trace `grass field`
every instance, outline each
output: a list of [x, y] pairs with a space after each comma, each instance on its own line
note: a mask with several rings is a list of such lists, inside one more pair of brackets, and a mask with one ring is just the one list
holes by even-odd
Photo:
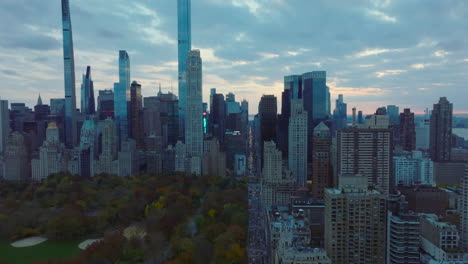
[[43, 260], [56, 259], [66, 259], [76, 255], [79, 251], [78, 244], [82, 241], [71, 241], [65, 242], [51, 241], [47, 241], [38, 245], [30, 247], [18, 248], [13, 247], [8, 243], [0, 243], [0, 261], [5, 261], [9, 263], [16, 264], [27, 264], [31, 263], [35, 261]]

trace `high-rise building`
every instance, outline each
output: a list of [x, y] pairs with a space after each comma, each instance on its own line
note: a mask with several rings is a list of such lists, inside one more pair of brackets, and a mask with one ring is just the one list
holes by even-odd
[[72, 26], [71, 21], [69, 0], [62, 0], [62, 15], [63, 37], [64, 74], [65, 92], [65, 143], [68, 148], [73, 148], [77, 143], [77, 128], [76, 111], [75, 78], [74, 55], [72, 32]]
[[416, 149], [416, 134], [414, 117], [414, 113], [413, 113], [409, 110], [411, 109], [405, 108], [403, 113], [400, 114], [400, 143], [404, 151], [411, 151]]
[[460, 198], [460, 209], [459, 207], [460, 212], [461, 234], [461, 246], [464, 250], [468, 250], [468, 167], [465, 168], [465, 173], [463, 182], [462, 187], [462, 194]]
[[278, 147], [282, 153], [284, 158], [288, 158], [288, 148], [289, 150], [288, 143], [289, 121], [291, 114], [291, 105], [292, 101], [291, 96], [293, 92], [290, 87], [294, 85], [294, 84], [287, 81], [287, 75], [285, 78], [285, 88], [281, 95], [281, 113], [278, 117], [278, 132], [277, 139]]
[[113, 118], [114, 118], [114, 93], [113, 91], [109, 89], [110, 90], [99, 90], [99, 94], [97, 100], [98, 100], [98, 104], [97, 108], [98, 114], [100, 120], [104, 120], [108, 118], [108, 117]]
[[119, 140], [119, 147], [122, 142], [128, 138], [131, 130], [131, 125], [129, 120], [130, 116], [129, 116], [130, 92], [130, 60], [128, 55], [125, 50], [119, 50], [119, 83], [114, 83], [114, 112]]
[[346, 264], [350, 263], [359, 264], [382, 264], [386, 263], [386, 196], [375, 190], [368, 190], [367, 177], [359, 175], [341, 175], [339, 181], [339, 189], [325, 189], [325, 248], [333, 264]]
[[138, 171], [137, 163], [137, 159], [136, 144], [134, 139], [129, 139], [121, 142], [121, 149], [118, 154], [118, 171], [117, 175], [123, 177], [135, 175]]
[[59, 98], [51, 98], [50, 101], [51, 113], [52, 115], [63, 116], [65, 113], [65, 99]]
[[452, 132], [452, 124], [453, 104], [448, 101], [446, 97], [440, 97], [439, 103], [435, 104], [430, 119], [430, 152], [432, 160], [438, 162], [443, 161], [447, 161], [451, 160]]
[[[171, 93], [163, 94], [165, 93], [159, 93], [158, 96], [160, 104], [159, 110], [160, 112], [161, 127], [163, 139], [163, 146], [165, 147], [169, 145], [175, 146], [179, 137], [179, 110], [178, 106], [179, 102], [177, 96]], [[145, 108], [147, 105], [145, 101]]]
[[212, 104], [210, 107], [210, 112], [211, 134], [218, 139], [221, 144], [225, 143], [224, 142], [224, 135], [226, 127], [225, 128], [226, 114], [226, 110], [224, 96], [225, 95], [216, 93], [211, 95], [212, 99]]
[[6, 100], [0, 100], [0, 154], [2, 154], [3, 153], [5, 149], [6, 139], [10, 131], [10, 115], [8, 107], [8, 101]]
[[162, 137], [154, 132], [151, 132], [151, 134], [145, 138], [146, 146], [145, 156], [146, 156], [147, 171], [150, 173], [161, 173], [162, 171], [163, 166], [162, 161], [162, 147], [161, 145], [162, 141]]
[[[39, 153], [39, 163], [38, 161], [39, 169], [38, 168], [39, 174], [35, 176], [34, 180], [39, 181], [42, 179], [46, 178], [51, 174], [60, 172], [62, 169], [62, 159], [64, 151], [64, 145], [60, 142], [59, 129], [54, 121], [48, 124], [46, 135], [46, 139], [43, 144], [40, 148]], [[35, 170], [33, 167], [33, 171]]]
[[307, 113], [303, 107], [303, 103], [302, 99], [293, 99], [291, 105], [291, 116], [289, 121], [288, 146], [288, 162], [289, 170], [296, 179], [299, 186], [306, 187], [307, 175]]
[[387, 108], [387, 114], [388, 114], [390, 119], [390, 123], [393, 125], [397, 125], [400, 123], [399, 116], [399, 107], [395, 105], [388, 105]]
[[[276, 143], [277, 137], [277, 98], [273, 95], [263, 95], [259, 103], [258, 113], [259, 129], [258, 133], [259, 139], [258, 138], [259, 148], [258, 157], [260, 160], [260, 164], [263, 164], [263, 159], [260, 157], [263, 153], [263, 146], [264, 142], [269, 141], [275, 141]], [[264, 167], [262, 165], [260, 168]]]
[[190, 167], [196, 171], [191, 171], [191, 172], [201, 176], [201, 164], [203, 152], [203, 114], [202, 103], [203, 105], [202, 96], [202, 61], [199, 50], [191, 50], [188, 55], [186, 72], [187, 76], [187, 98], [185, 124], [185, 140], [187, 155], [192, 161]]
[[389, 216], [389, 227], [387, 235], [389, 240], [388, 251], [388, 264], [419, 264], [419, 244], [420, 240], [419, 233], [419, 215], [412, 213], [403, 213], [401, 214]]
[[144, 135], [143, 116], [143, 100], [141, 92], [141, 85], [134, 80], [131, 85], [130, 92], [130, 106], [131, 134], [131, 138], [135, 139], [137, 149], [144, 149], [144, 138], [143, 133]]
[[215, 138], [213, 139], [207, 140], [204, 142], [206, 151], [203, 155], [203, 175], [209, 176], [213, 176], [226, 177], [226, 153], [222, 151], [218, 140]]
[[388, 195], [391, 188], [393, 144], [391, 131], [388, 127], [388, 116], [372, 116], [366, 120], [367, 123], [361, 127], [353, 128], [346, 128], [338, 131], [337, 140], [337, 175], [348, 174], [359, 174], [368, 178], [368, 185], [372, 185], [383, 194]]
[[410, 186], [422, 184], [427, 185], [434, 185], [434, 178], [433, 173], [434, 169], [432, 160], [430, 158], [423, 156], [422, 152], [418, 151], [413, 151], [411, 155], [408, 154], [396, 156], [393, 157], [394, 175], [394, 182], [395, 186], [397, 185]]
[[290, 99], [297, 99], [302, 98], [302, 76], [300, 75], [292, 75], [288, 76], [284, 76], [284, 90], [289, 90], [290, 92]]
[[347, 125], [347, 105], [348, 104], [344, 103], [343, 96], [341, 93], [336, 101], [336, 106], [334, 112], [333, 117], [336, 121], [336, 128], [338, 129], [345, 128]]
[[83, 82], [81, 86], [81, 113], [87, 115], [94, 115], [96, 110], [95, 111], [95, 106], [94, 87], [91, 75], [91, 66], [87, 66], [86, 72], [83, 76]]
[[[326, 71], [314, 71], [312, 72], [304, 73], [302, 76], [302, 96], [304, 104], [304, 108], [307, 112], [309, 116], [309, 123], [313, 124], [313, 123], [317, 124], [325, 119], [329, 114], [327, 111], [327, 95], [328, 91], [326, 83]], [[313, 125], [309, 128], [309, 132], [311, 132], [315, 126]]]
[[96, 132], [97, 130], [94, 121], [90, 120], [86, 120], [83, 124], [81, 130], [80, 136], [79, 171], [79, 175], [82, 177], [90, 177], [94, 176], [94, 158], [97, 157], [98, 152], [97, 145], [97, 139]]
[[99, 156], [99, 160], [96, 162], [95, 171], [96, 174], [102, 173], [111, 174], [117, 174], [117, 170], [118, 164], [116, 164], [117, 156], [117, 152], [116, 129], [114, 121], [110, 117], [105, 120], [98, 123], [99, 128], [100, 132], [101, 144], [101, 152]]
[[178, 85], [179, 93], [179, 107], [180, 111], [179, 114], [180, 134], [181, 138], [184, 138], [184, 129], [185, 121], [184, 121], [187, 103], [188, 103], [187, 94], [188, 93], [187, 88], [188, 83], [186, 71], [187, 71], [188, 54], [191, 49], [191, 0], [177, 0], [178, 24], [178, 75], [179, 87]]
[[364, 122], [363, 116], [363, 112], [362, 111], [358, 111], [357, 123], [359, 124], [363, 124]]
[[322, 200], [324, 197], [325, 188], [333, 188], [333, 177], [332, 154], [332, 138], [329, 127], [328, 127], [322, 122], [315, 127], [313, 136], [312, 179], [312, 195], [316, 198]]
[[22, 133], [16, 131], [11, 134], [6, 138], [6, 142], [4, 154], [4, 170], [3, 175], [5, 180], [24, 181], [29, 180], [31, 171], [30, 160], [28, 156], [28, 152], [25, 140], [25, 138]]
[[281, 151], [278, 150], [274, 141], [264, 141], [263, 163], [263, 167], [261, 185], [261, 193], [263, 205], [267, 207], [274, 206], [284, 206], [290, 204], [291, 196], [294, 195], [297, 187], [297, 182], [291, 173], [283, 170], [282, 156]]

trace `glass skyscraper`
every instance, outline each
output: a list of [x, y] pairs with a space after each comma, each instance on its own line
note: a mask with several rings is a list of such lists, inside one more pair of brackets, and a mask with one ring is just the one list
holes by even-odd
[[69, 0], [62, 0], [62, 15], [63, 37], [64, 72], [65, 94], [65, 142], [67, 147], [72, 148], [77, 144], [77, 133], [76, 110], [75, 80], [74, 58], [72, 29], [69, 4]]
[[94, 88], [92, 79], [91, 74], [91, 67], [87, 66], [86, 72], [83, 76], [83, 82], [81, 86], [81, 112], [86, 115], [92, 115], [96, 113], [95, 107]]
[[119, 144], [123, 141], [127, 139], [129, 134], [130, 129], [128, 117], [128, 111], [130, 99], [130, 60], [128, 54], [125, 50], [119, 50], [119, 83], [114, 83], [114, 112], [115, 118], [117, 125], [118, 130]]
[[188, 54], [191, 49], [191, 0], [178, 0], [177, 4], [178, 18], [178, 75], [179, 105], [180, 111], [179, 115], [180, 121], [180, 133], [183, 139], [184, 128], [183, 127], [184, 125], [185, 111], [187, 103], [187, 85], [186, 74], [187, 62]]
[[191, 164], [192, 172], [199, 175], [201, 172], [201, 160], [203, 153], [203, 118], [202, 85], [202, 62], [199, 50], [193, 50], [189, 52], [187, 63], [187, 110], [185, 122], [185, 137], [187, 157], [192, 158], [192, 163], [198, 160], [198, 164]]
[[328, 90], [326, 84], [326, 71], [315, 71], [302, 74], [302, 80], [303, 90], [302, 97], [304, 101], [304, 109], [308, 112], [309, 116], [309, 122], [311, 121], [317, 124], [328, 116], [329, 113], [327, 113]]

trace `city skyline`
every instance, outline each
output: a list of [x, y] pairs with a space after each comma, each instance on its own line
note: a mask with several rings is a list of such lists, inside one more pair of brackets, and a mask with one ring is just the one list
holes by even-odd
[[[347, 9], [347, 4], [317, 2], [312, 5], [305, 1], [295, 1], [305, 8], [284, 7], [284, 1], [276, 1], [265, 7], [265, 1], [225, 1], [203, 0], [192, 4], [193, 48], [200, 49], [205, 66], [203, 101], [208, 102], [208, 89], [215, 87], [222, 93], [234, 92], [239, 99], [246, 98], [251, 106], [257, 105], [262, 94], [276, 94], [280, 103], [284, 76], [302, 72], [326, 70], [333, 102], [339, 93], [344, 94], [344, 100], [351, 107], [355, 106], [366, 114], [372, 113], [377, 107], [397, 103], [401, 109], [409, 107], [418, 114], [436, 102], [438, 97], [445, 96], [454, 103], [454, 113], [468, 113], [468, 106], [462, 102], [466, 77], [461, 74], [468, 71], [468, 53], [463, 51], [463, 29], [468, 23], [463, 16], [468, 6], [461, 1], [453, 2], [450, 6], [439, 3], [416, 3], [403, 6], [402, 1], [362, 1]], [[141, 83], [143, 96], [155, 95], [160, 81], [165, 92], [171, 89], [177, 94], [177, 33], [176, 0], [169, 4], [140, 2], [123, 5], [123, 1], [109, 7], [103, 2], [89, 8], [89, 0], [75, 0], [70, 3], [74, 14], [73, 20], [76, 74], [82, 74], [89, 64], [93, 69], [93, 82], [96, 90], [109, 89], [118, 79], [118, 50], [127, 49], [132, 61], [132, 79]], [[12, 102], [25, 101], [32, 107], [39, 92], [47, 104], [50, 98], [63, 97], [63, 69], [60, 62], [61, 50], [60, 18], [56, 15], [61, 5], [50, 2], [31, 2], [24, 13], [28, 18], [22, 23], [2, 23], [4, 39], [0, 44], [5, 50], [0, 56], [10, 67], [0, 70], [0, 75], [6, 82], [6, 86], [19, 88], [2, 91], [2, 97]], [[0, 5], [10, 12], [3, 17], [13, 22], [19, 19], [11, 16], [22, 4], [7, 0]], [[324, 11], [309, 23], [300, 13], [307, 9], [313, 15], [318, 7]], [[32, 14], [45, 11], [55, 15], [39, 17]], [[347, 18], [351, 19], [348, 26], [336, 22]], [[320, 21], [322, 32], [312, 26]], [[211, 20], [216, 20], [216, 27], [210, 27]], [[255, 114], [257, 109], [252, 106], [249, 112]], [[79, 87], [81, 78], [77, 78], [75, 86]], [[417, 9], [419, 16], [410, 15]], [[373, 31], [376, 26], [383, 32]], [[91, 23], [95, 29], [89, 30]]]

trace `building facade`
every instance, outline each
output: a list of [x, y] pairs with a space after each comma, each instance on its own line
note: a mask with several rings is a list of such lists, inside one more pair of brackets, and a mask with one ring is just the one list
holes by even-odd
[[325, 189], [325, 248], [333, 264], [346, 264], [350, 263], [359, 264], [386, 264], [386, 196], [375, 190], [372, 191], [368, 190], [366, 177], [359, 175], [341, 175], [339, 189]]
[[307, 113], [304, 109], [302, 99], [293, 99], [291, 106], [291, 116], [289, 121], [288, 146], [288, 162], [289, 170], [296, 179], [299, 185], [305, 187], [307, 179]]
[[72, 31], [69, 0], [62, 0], [62, 18], [63, 40], [64, 73], [65, 91], [65, 143], [68, 148], [73, 148], [77, 143], [77, 130], [76, 107], [75, 74], [74, 55]]
[[445, 161], [451, 161], [452, 131], [452, 123], [453, 105], [448, 101], [446, 97], [440, 97], [439, 103], [435, 104], [430, 118], [430, 149], [431, 159], [438, 162]]
[[185, 141], [187, 156], [193, 161], [190, 167], [196, 171], [189, 171], [200, 176], [202, 171], [201, 166], [201, 162], [203, 155], [203, 129], [202, 84], [202, 61], [199, 50], [193, 50], [189, 52], [186, 71], [187, 77], [187, 98], [185, 124]]

